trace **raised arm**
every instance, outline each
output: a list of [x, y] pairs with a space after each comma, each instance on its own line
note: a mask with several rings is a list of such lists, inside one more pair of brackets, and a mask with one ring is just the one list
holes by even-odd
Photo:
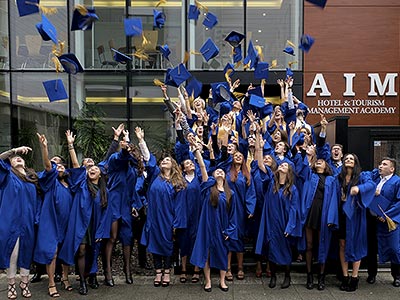
[[4, 152], [0, 154], [0, 159], [3, 160], [7, 159], [8, 158], [13, 155], [20, 154], [26, 154], [30, 151], [32, 151], [33, 150], [29, 147], [25, 146], [20, 146], [22, 147], [14, 148], [13, 148]]
[[260, 126], [256, 125], [255, 142], [255, 160], [257, 160], [257, 163], [260, 170], [265, 173], [267, 172], [263, 161], [263, 149], [265, 142], [263, 139], [261, 134], [260, 133], [259, 127]]
[[76, 135], [73, 135], [73, 132], [69, 130], [67, 130], [65, 134], [67, 134], [66, 135], [68, 146], [69, 155], [70, 155], [73, 168], [79, 168], [80, 166], [77, 157], [74, 147], [74, 143]]
[[208, 175], [204, 161], [199, 148], [196, 148], [194, 152], [194, 154], [196, 158], [200, 168], [202, 177], [202, 182], [207, 182], [208, 180]]
[[42, 158], [44, 167], [46, 171], [50, 171], [52, 168], [48, 153], [48, 145], [47, 140], [44, 134], [41, 134], [37, 133], [37, 134], [41, 148]]
[[138, 144], [140, 149], [143, 156], [144, 161], [148, 162], [150, 159], [150, 153], [148, 149], [147, 145], [144, 139], [144, 130], [139, 127], [136, 127], [135, 130], [136, 137], [137, 137], [139, 142]]

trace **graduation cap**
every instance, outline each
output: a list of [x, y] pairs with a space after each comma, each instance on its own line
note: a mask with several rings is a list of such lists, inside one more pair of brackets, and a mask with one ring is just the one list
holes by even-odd
[[80, 30], [91, 30], [92, 28], [92, 24], [99, 19], [99, 18], [95, 12], [95, 8], [87, 8], [82, 5], [77, 5], [74, 10], [73, 13], [71, 27], [71, 31]]
[[265, 105], [265, 100], [264, 98], [260, 96], [255, 94], [251, 94], [249, 104], [254, 106], [258, 108], [263, 108]]
[[132, 57], [129, 56], [113, 48], [110, 49], [114, 52], [114, 53], [113, 57], [115, 61], [122, 63], [127, 63], [128, 61], [132, 61]]
[[230, 87], [228, 83], [226, 82], [218, 82], [216, 83], [211, 83], [212, 95], [214, 103], [223, 102], [227, 101], [228, 102], [233, 103], [234, 100], [230, 92]]
[[164, 12], [153, 9], [153, 27], [161, 29], [163, 26], [164, 28], [165, 20], [165, 16]]
[[186, 68], [184, 64], [180, 63], [179, 65], [172, 69], [171, 68], [167, 69], [166, 75], [165, 78], [165, 84], [168, 85], [172, 86], [177, 87], [187, 80], [191, 77], [191, 75]]
[[235, 72], [234, 65], [231, 63], [227, 63], [223, 71], [223, 74], [224, 72], [225, 76], [227, 76], [231, 77]]
[[253, 45], [252, 41], [249, 42], [248, 51], [248, 56], [245, 58], [244, 63], [246, 65], [250, 63], [250, 68], [254, 68], [257, 65], [258, 61], [258, 54], [254, 46]]
[[83, 69], [83, 68], [78, 59], [73, 53], [66, 53], [68, 54], [64, 54], [58, 57], [58, 59], [66, 72], [70, 74], [74, 74], [85, 71]]
[[39, 33], [44, 41], [48, 41], [51, 40], [56, 44], [58, 43], [57, 34], [56, 28], [54, 26], [47, 18], [45, 15], [42, 15], [42, 22], [35, 25]]
[[43, 84], [44, 87], [47, 95], [50, 101], [51, 102], [68, 98], [68, 96], [62, 81], [61, 79], [58, 79], [54, 80], [44, 81]]
[[218, 19], [216, 15], [208, 11], [204, 19], [202, 24], [210, 29], [212, 29], [218, 23]]
[[213, 58], [219, 54], [219, 49], [212, 40], [213, 39], [209, 38], [207, 40], [200, 49], [200, 52], [203, 56], [206, 61], [208, 61]]
[[384, 213], [391, 204], [391, 201], [389, 200], [385, 197], [381, 195], [377, 195], [379, 196], [374, 196], [373, 200], [371, 202], [368, 207], [371, 210], [378, 216], [385, 218]]
[[301, 36], [299, 48], [304, 51], [307, 52], [309, 52], [310, 49], [314, 43], [315, 39], [309, 35], [305, 34]]
[[143, 29], [142, 23], [142, 19], [140, 18], [126, 18], [124, 21], [124, 27], [126, 36], [138, 36], [142, 35]]
[[243, 57], [242, 56], [242, 50], [241, 45], [236, 46], [238, 47], [234, 47], [233, 52], [233, 62], [236, 63], [241, 61]]
[[32, 14], [39, 13], [39, 0], [17, 0], [17, 6], [19, 14], [20, 17]]
[[327, 0], [305, 0], [313, 4], [322, 8], [325, 8]]
[[167, 44], [163, 45], [160, 45], [159, 50], [166, 59], [169, 60], [169, 56], [171, 53], [171, 52]]
[[246, 36], [242, 34], [235, 31], [231, 31], [227, 36], [225, 39], [232, 47], [236, 47], [239, 46], [242, 41], [245, 37]]
[[192, 77], [186, 86], [187, 87], [185, 87], [188, 94], [190, 97], [193, 93], [193, 97], [195, 98], [199, 97], [202, 91], [202, 86], [203, 86], [202, 82], [201, 82], [194, 77]]
[[200, 12], [199, 8], [195, 5], [191, 4], [189, 7], [188, 14], [188, 19], [191, 20], [198, 20], [200, 13]]
[[261, 86], [258, 86], [253, 88], [249, 90], [248, 89], [248, 93], [251, 97], [251, 95], [255, 95], [261, 97], [263, 97], [263, 95], [262, 91]]
[[290, 69], [292, 68], [286, 68], [286, 77], [293, 77], [294, 74], [292, 70]]
[[283, 52], [284, 52], [290, 55], [295, 56], [293, 47], [289, 46], [288, 46], [284, 48]]
[[258, 62], [257, 66], [255, 67], [254, 76], [257, 79], [268, 79], [269, 71], [269, 64], [266, 62]]

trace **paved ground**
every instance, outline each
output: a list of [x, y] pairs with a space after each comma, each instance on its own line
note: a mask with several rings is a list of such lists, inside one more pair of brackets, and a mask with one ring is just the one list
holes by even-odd
[[[172, 276], [172, 283], [168, 288], [159, 287], [157, 288], [153, 287], [153, 276], [135, 276], [133, 285], [126, 285], [123, 277], [115, 277], [116, 286], [111, 288], [101, 285], [99, 289], [95, 290], [89, 289], [89, 294], [86, 296], [79, 296], [77, 289], [71, 292], [62, 291], [60, 286], [58, 285], [61, 295], [61, 299], [93, 299], [97, 300], [120, 299], [149, 299], [153, 300], [164, 299], [188, 299], [192, 300], [201, 299], [216, 299], [220, 300], [227, 299], [245, 300], [268, 299], [305, 299], [310, 300], [325, 299], [323, 300], [338, 299], [342, 300], [351, 299], [369, 299], [374, 300], [393, 299], [399, 299], [400, 295], [400, 288], [396, 288], [391, 285], [392, 278], [387, 270], [379, 271], [376, 284], [370, 285], [365, 280], [367, 276], [364, 272], [360, 274], [360, 282], [359, 289], [352, 293], [340, 291], [338, 287], [338, 282], [334, 275], [328, 275], [326, 280], [327, 286], [326, 290], [322, 291], [315, 289], [310, 291], [305, 288], [305, 282], [306, 278], [305, 274], [297, 273], [292, 273], [292, 283], [290, 287], [284, 290], [280, 289], [280, 284], [283, 279], [283, 274], [278, 274], [278, 283], [276, 288], [272, 289], [268, 288], [269, 278], [264, 277], [260, 279], [256, 278], [254, 274], [247, 273], [245, 279], [241, 281], [236, 280], [228, 284], [229, 288], [229, 292], [223, 292], [218, 289], [217, 274], [212, 274], [213, 280], [213, 289], [211, 293], [204, 292], [202, 288], [202, 281], [196, 284], [188, 283], [183, 284], [179, 282], [179, 276]], [[47, 278], [43, 276], [43, 280], [39, 283], [31, 284], [31, 290], [33, 295], [32, 299], [51, 299], [47, 294]], [[7, 299], [7, 280], [5, 274], [0, 274], [0, 299]], [[71, 276], [71, 281], [76, 289], [79, 283], [75, 281], [75, 276]], [[23, 299], [18, 288], [18, 299]], [[99, 281], [103, 278], [99, 277]]]

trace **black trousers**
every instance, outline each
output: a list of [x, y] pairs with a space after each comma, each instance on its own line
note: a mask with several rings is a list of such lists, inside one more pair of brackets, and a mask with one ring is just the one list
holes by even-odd
[[378, 251], [377, 230], [377, 220], [376, 216], [371, 215], [371, 214], [368, 208], [367, 213], [367, 230], [368, 234], [367, 239], [368, 237], [367, 244], [367, 251], [368, 249], [366, 260], [368, 276], [376, 276], [377, 274], [378, 265], [377, 258]]

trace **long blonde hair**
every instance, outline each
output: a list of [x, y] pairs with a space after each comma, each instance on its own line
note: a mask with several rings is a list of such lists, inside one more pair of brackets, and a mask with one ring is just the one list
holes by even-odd
[[171, 169], [171, 173], [169, 178], [167, 178], [161, 168], [160, 177], [169, 182], [174, 186], [175, 191], [179, 191], [185, 188], [186, 188], [187, 184], [182, 174], [182, 172], [177, 162], [170, 156], [166, 156], [171, 159], [171, 165], [172, 163]]

